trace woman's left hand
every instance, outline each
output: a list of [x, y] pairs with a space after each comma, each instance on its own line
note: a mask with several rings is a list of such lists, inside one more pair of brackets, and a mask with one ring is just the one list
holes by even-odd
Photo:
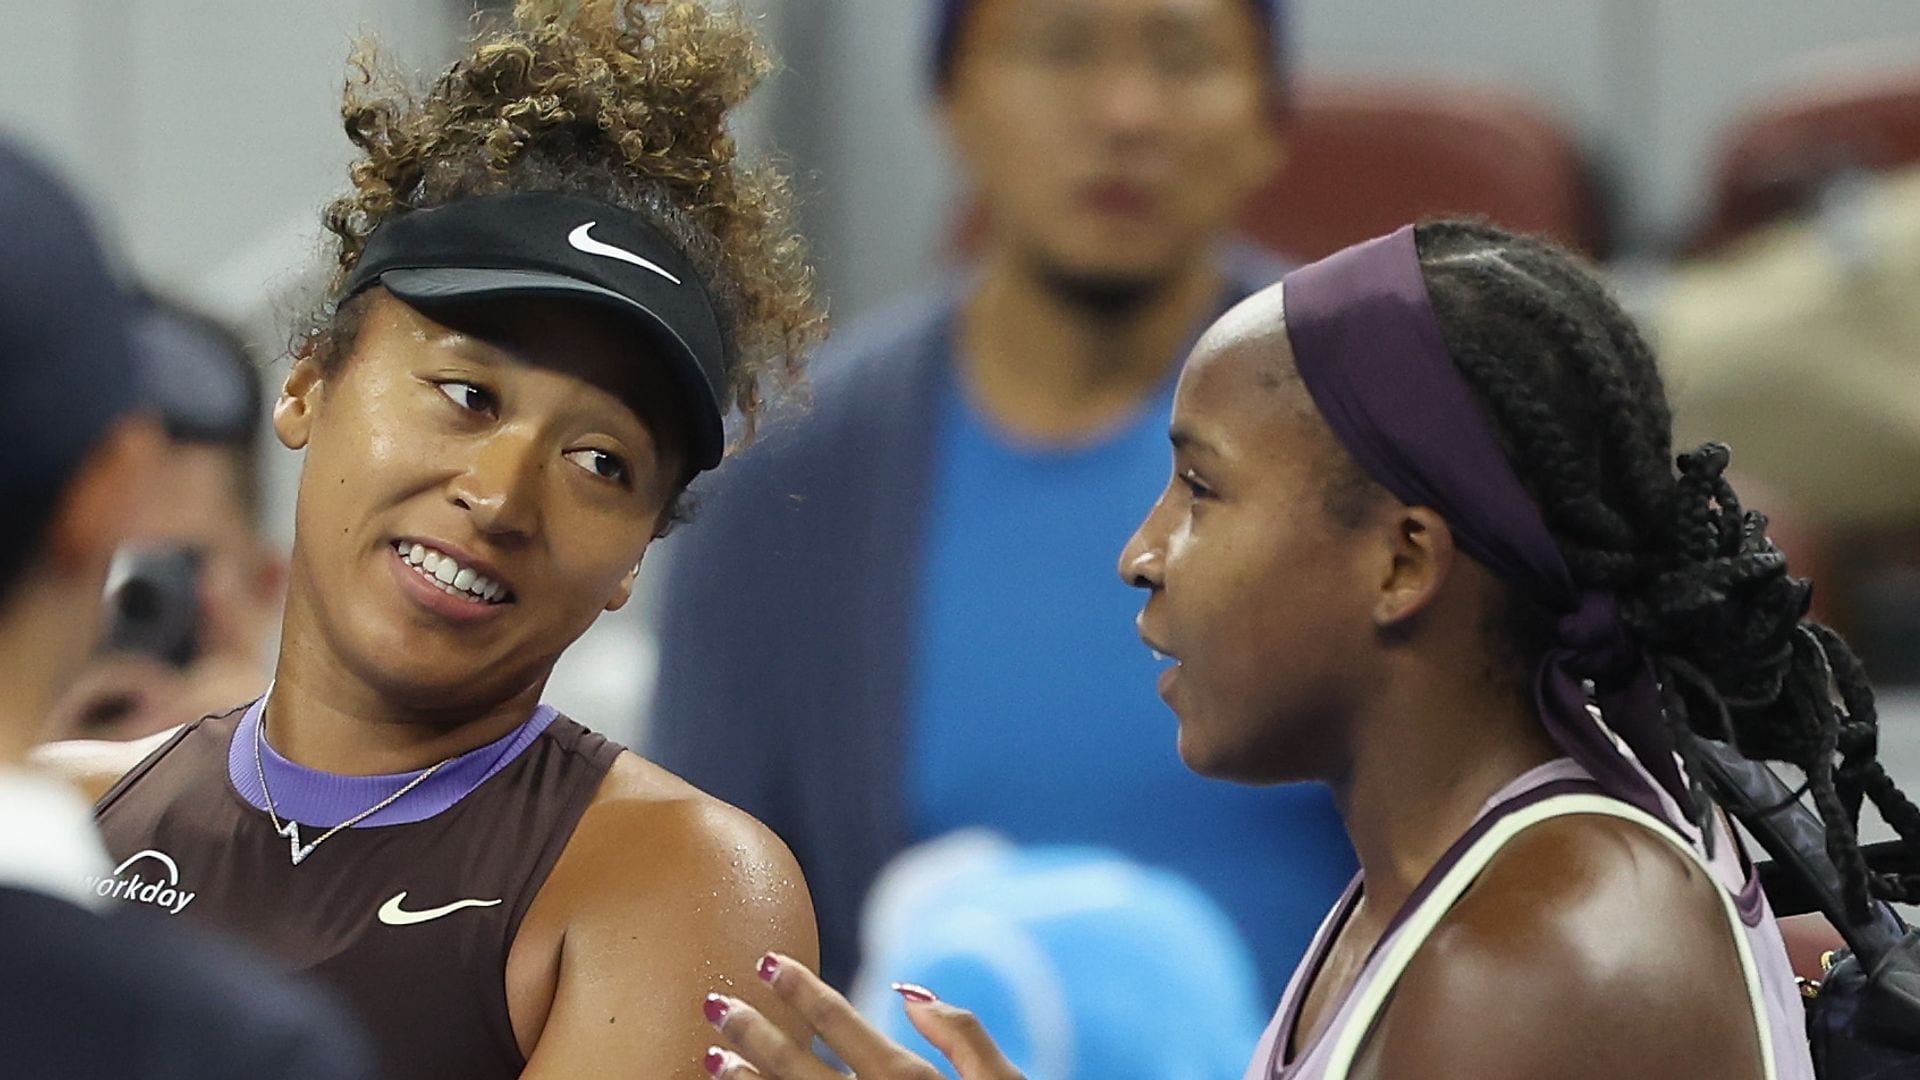
[[[770, 953], [762, 959], [758, 974], [862, 1080], [941, 1080], [943, 1074], [932, 1065], [886, 1038], [855, 1011], [849, 1002], [803, 965], [784, 956]], [[752, 1007], [735, 998], [710, 993], [705, 1006], [707, 1018], [734, 1048], [734, 1052], [715, 1047], [706, 1057], [707, 1072], [722, 1080], [848, 1080], [804, 1047], [798, 1045]], [[962, 1080], [1025, 1080], [1021, 1073], [1006, 1059], [971, 1012], [944, 1003], [922, 988], [898, 984], [910, 1021], [954, 1066]]]

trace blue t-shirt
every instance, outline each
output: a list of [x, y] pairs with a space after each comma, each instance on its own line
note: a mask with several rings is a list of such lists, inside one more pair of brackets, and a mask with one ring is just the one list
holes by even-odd
[[1187, 876], [1227, 910], [1252, 949], [1270, 997], [1275, 998], [1357, 866], [1328, 791], [1317, 784], [1258, 789], [1201, 779], [1178, 758], [1176, 720], [1154, 691], [1160, 666], [1136, 636], [1133, 621], [1146, 595], [1122, 582], [1115, 568], [1121, 549], [1168, 478], [1171, 458], [1166, 436], [1173, 389], [1172, 378], [1131, 419], [1103, 436], [1071, 448], [1026, 446], [993, 427], [949, 376], [940, 402], [917, 634], [907, 766], [911, 823], [916, 840], [973, 825], [995, 829], [1019, 843], [1095, 844]]

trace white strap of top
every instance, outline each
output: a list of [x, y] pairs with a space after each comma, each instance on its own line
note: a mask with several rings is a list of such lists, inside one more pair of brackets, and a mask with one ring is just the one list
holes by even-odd
[[1775, 1080], [1776, 1070], [1769, 1018], [1763, 996], [1758, 969], [1742, 920], [1731, 895], [1721, 885], [1701, 853], [1652, 816], [1620, 800], [1596, 794], [1569, 794], [1550, 797], [1501, 818], [1450, 868], [1394, 937], [1371, 980], [1363, 987], [1332, 1048], [1325, 1076], [1330, 1080], [1346, 1080], [1354, 1060], [1402, 973], [1436, 926], [1497, 853], [1515, 834], [1544, 820], [1575, 814], [1600, 814], [1635, 821], [1674, 844], [1707, 873], [1721, 902], [1733, 934], [1755, 1023], [1766, 1080]]

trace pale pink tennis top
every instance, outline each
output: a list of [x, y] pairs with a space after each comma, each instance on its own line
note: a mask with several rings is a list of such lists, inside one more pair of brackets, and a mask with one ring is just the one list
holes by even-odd
[[[1357, 876], [1325, 921], [1292, 977], [1273, 1020], [1261, 1040], [1243, 1080], [1344, 1080], [1404, 969], [1444, 915], [1507, 841], [1531, 824], [1569, 814], [1602, 814], [1637, 821], [1690, 855], [1720, 883], [1723, 906], [1736, 943], [1761, 1045], [1765, 1080], [1813, 1080], [1801, 1001], [1780, 933], [1757, 880], [1729, 836], [1720, 836], [1708, 861], [1689, 826], [1685, 839], [1641, 809], [1601, 792], [1588, 773], [1571, 759], [1561, 758], [1524, 773], [1487, 800], [1475, 822], [1431, 870], [1395, 918], [1323, 1032], [1289, 1060], [1286, 1051], [1306, 989], [1360, 895], [1362, 880]], [[1685, 821], [1667, 799], [1670, 820]]]

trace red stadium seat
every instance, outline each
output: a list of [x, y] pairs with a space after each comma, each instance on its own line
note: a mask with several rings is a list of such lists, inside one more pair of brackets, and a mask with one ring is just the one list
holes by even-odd
[[1722, 138], [1712, 182], [1711, 210], [1695, 244], [1697, 251], [1718, 247], [1760, 225], [1811, 209], [1825, 186], [1835, 178], [1853, 171], [1873, 172], [1920, 164], [1920, 59], [1907, 70], [1869, 75], [1847, 74], [1823, 78], [1774, 95], [1749, 110]]
[[1306, 80], [1286, 119], [1288, 163], [1276, 181], [1256, 199], [1246, 224], [1249, 233], [1276, 251], [1298, 259], [1314, 259], [1414, 219], [1448, 213], [1480, 215], [1508, 228], [1544, 233], [1591, 255], [1603, 254], [1604, 230], [1584, 157], [1570, 134], [1530, 98], [1463, 81]]

